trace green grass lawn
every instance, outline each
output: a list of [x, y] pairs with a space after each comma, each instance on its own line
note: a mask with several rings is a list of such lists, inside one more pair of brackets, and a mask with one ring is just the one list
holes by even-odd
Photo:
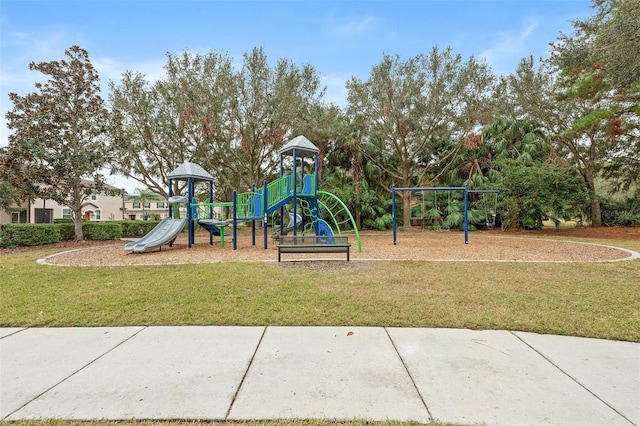
[[[0, 326], [50, 326], [209, 325], [267, 325], [431, 327], [514, 330], [602, 338], [640, 342], [640, 260], [606, 263], [547, 263], [395, 261], [391, 262], [352, 262], [346, 269], [343, 262], [334, 262], [335, 266], [319, 270], [289, 265], [285, 267], [263, 262], [231, 262], [191, 265], [94, 267], [58, 267], [35, 264], [36, 259], [53, 252], [47, 249], [0, 256]], [[640, 251], [640, 241], [605, 241], [598, 242]]]

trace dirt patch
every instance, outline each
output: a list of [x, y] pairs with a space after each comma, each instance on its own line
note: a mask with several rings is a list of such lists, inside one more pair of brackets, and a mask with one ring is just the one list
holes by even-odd
[[[556, 230], [503, 232], [497, 231], [477, 231], [470, 234], [469, 244], [464, 244], [462, 232], [456, 231], [447, 232], [419, 231], [399, 232], [396, 246], [390, 232], [379, 233], [369, 232], [361, 234], [362, 252], [358, 252], [354, 236], [350, 236], [352, 260], [430, 260], [453, 261], [522, 261], [577, 262], [607, 261], [624, 259], [630, 256], [628, 252], [614, 248], [562, 240], [566, 239], [587, 238], [629, 240], [640, 240], [640, 228], [576, 228]], [[49, 247], [64, 249], [83, 249], [59, 254], [47, 258], [47, 263], [59, 265], [90, 266], [208, 263], [224, 261], [277, 261], [276, 243], [270, 240], [265, 250], [261, 234], [256, 236], [256, 245], [252, 245], [252, 237], [246, 233], [238, 237], [237, 250], [233, 250], [231, 238], [227, 237], [225, 247], [220, 247], [217, 236], [213, 245], [209, 245], [209, 235], [204, 232], [197, 232], [194, 246], [189, 248], [184, 234], [179, 237], [172, 247], [165, 246], [162, 250], [146, 253], [129, 253], [124, 251], [125, 241], [107, 242], [68, 243]], [[277, 267], [291, 267], [317, 269], [326, 269], [329, 264], [333, 270], [340, 265], [346, 268], [357, 268], [359, 262], [334, 262], [347, 259], [345, 254], [282, 254], [283, 262]]]

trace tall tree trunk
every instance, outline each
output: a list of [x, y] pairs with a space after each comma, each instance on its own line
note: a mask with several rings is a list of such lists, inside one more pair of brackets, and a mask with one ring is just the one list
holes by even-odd
[[584, 176], [591, 200], [590, 208], [591, 218], [591, 227], [602, 227], [601, 207], [597, 196], [595, 187], [595, 183], [593, 175], [590, 171], [585, 171]]
[[[401, 193], [403, 201], [403, 225], [406, 229], [411, 227], [411, 191], [402, 191]], [[407, 188], [411, 187], [410, 180], [410, 165], [406, 164], [402, 166], [403, 170], [403, 187]]]
[[82, 221], [83, 219], [81, 214], [81, 210], [78, 212], [77, 210], [74, 214], [74, 237], [75, 241], [82, 241], [83, 239]]
[[596, 198], [594, 198], [591, 203], [590, 209], [591, 211], [591, 216], [592, 226], [595, 227], [601, 227], [602, 223], [601, 208], [599, 200]]
[[401, 193], [403, 201], [403, 226], [407, 229], [411, 227], [411, 200], [410, 191], [402, 191]]

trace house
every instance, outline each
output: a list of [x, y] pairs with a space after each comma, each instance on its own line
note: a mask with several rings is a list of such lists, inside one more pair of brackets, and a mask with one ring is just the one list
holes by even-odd
[[[71, 209], [61, 205], [54, 201], [49, 199], [36, 198], [30, 202], [26, 202], [8, 212], [0, 210], [0, 223], [53, 223], [55, 219], [71, 219]], [[87, 201], [88, 203], [83, 209], [83, 218], [88, 221], [97, 221], [120, 220], [127, 218], [125, 211], [125, 207], [126, 193], [122, 195], [109, 195], [93, 193]], [[109, 186], [109, 189], [117, 189], [117, 188]]]
[[[161, 220], [169, 216], [169, 208], [167, 199], [159, 195], [157, 200], [140, 203], [126, 193], [117, 196], [96, 193], [91, 195], [87, 205], [83, 209], [83, 218], [88, 221], [97, 222], [115, 220]], [[52, 200], [37, 198], [28, 203], [24, 203], [8, 212], [0, 210], [0, 223], [53, 223], [55, 219], [71, 219], [71, 209]], [[115, 190], [118, 188], [107, 185], [108, 189]], [[180, 212], [184, 215], [184, 206]]]
[[168, 217], [169, 211], [168, 203], [166, 198], [159, 196], [158, 200], [149, 201], [142, 203], [133, 199], [126, 198], [124, 204], [125, 219], [134, 220], [160, 220]]

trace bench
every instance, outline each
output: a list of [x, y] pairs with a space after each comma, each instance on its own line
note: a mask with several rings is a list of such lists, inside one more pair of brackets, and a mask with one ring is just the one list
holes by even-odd
[[281, 262], [281, 253], [346, 253], [348, 262], [350, 259], [350, 244], [347, 236], [318, 236], [288, 235], [282, 235], [277, 245], [278, 251], [278, 262]]

